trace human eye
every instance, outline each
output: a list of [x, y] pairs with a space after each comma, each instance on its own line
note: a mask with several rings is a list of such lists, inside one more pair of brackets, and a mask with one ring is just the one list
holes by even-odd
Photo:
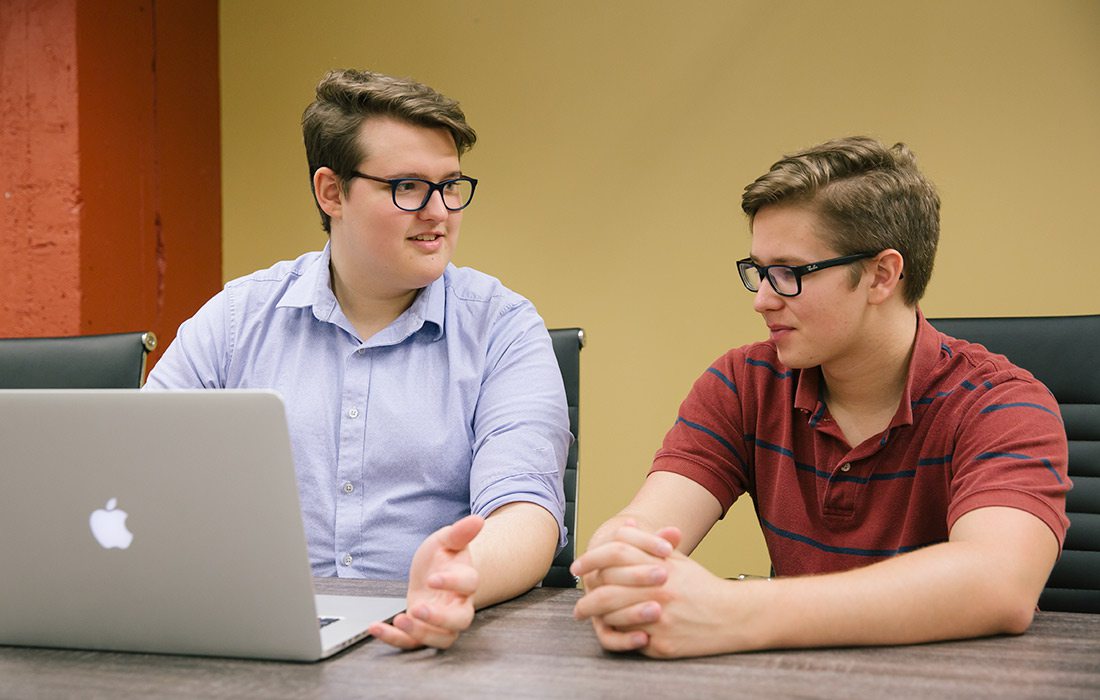
[[799, 286], [798, 275], [792, 267], [783, 265], [768, 266], [768, 276], [772, 283], [775, 290], [781, 294], [792, 295], [797, 293]]
[[779, 282], [786, 283], [793, 282], [796, 280], [797, 276], [793, 268], [785, 265], [769, 266], [769, 274]]

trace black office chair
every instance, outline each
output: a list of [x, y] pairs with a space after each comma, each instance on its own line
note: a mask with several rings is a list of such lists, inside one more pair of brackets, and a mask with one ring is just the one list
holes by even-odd
[[0, 338], [0, 389], [59, 388], [139, 388], [144, 380], [147, 354], [156, 348], [157, 338], [153, 332], [131, 332], [114, 334], [41, 338]]
[[1100, 364], [1100, 315], [1081, 316], [930, 319], [937, 329], [951, 336], [979, 343], [1029, 371], [1050, 389], [1060, 406], [1068, 439], [1069, 451], [1068, 471], [1074, 485], [1067, 497], [1067, 514], [1071, 523], [1060, 559], [1055, 566], [1039, 601], [1040, 608], [1046, 610], [1100, 613]]
[[565, 524], [568, 529], [566, 546], [555, 558], [547, 575], [541, 585], [552, 587], [576, 587], [577, 579], [568, 571], [575, 554], [575, 546], [579, 421], [579, 354], [585, 343], [585, 334], [582, 328], [549, 329], [554, 349], [564, 382], [568, 407], [570, 427], [574, 440], [569, 451], [564, 477], [564, 489], [566, 501]]

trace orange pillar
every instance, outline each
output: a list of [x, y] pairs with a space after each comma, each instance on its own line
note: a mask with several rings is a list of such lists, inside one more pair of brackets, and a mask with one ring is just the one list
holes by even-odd
[[178, 326], [221, 286], [221, 263], [217, 0], [117, 0], [107, 3], [84, 0], [3, 0], [0, 4], [0, 37], [16, 39], [0, 53], [0, 123], [14, 123], [0, 135], [0, 268], [0, 336], [65, 335], [153, 329], [166, 347]]
[[78, 138], [76, 52], [76, 15], [73, 1], [34, 3], [27, 0], [0, 1], [0, 38], [5, 44], [0, 54], [0, 286], [0, 336], [19, 336], [79, 333], [80, 324], [80, 190], [77, 154]]

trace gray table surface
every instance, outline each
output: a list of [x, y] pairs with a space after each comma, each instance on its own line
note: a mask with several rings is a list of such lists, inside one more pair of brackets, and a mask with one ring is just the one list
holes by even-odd
[[[779, 651], [671, 661], [605, 653], [599, 647], [589, 625], [572, 621], [571, 609], [581, 592], [570, 589], [539, 589], [517, 599], [479, 612], [473, 625], [452, 650], [401, 652], [371, 639], [323, 662], [304, 664], [161, 655], [0, 647], [0, 697], [7, 698], [196, 698], [506, 697], [511, 698], [787, 697], [860, 698], [1100, 698], [1100, 615], [1040, 612], [1027, 635], [898, 647]], [[319, 593], [403, 595], [401, 584], [357, 581], [317, 580]]]

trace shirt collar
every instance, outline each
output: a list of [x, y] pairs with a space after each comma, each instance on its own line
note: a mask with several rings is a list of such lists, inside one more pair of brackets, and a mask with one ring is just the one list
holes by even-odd
[[433, 340], [437, 340], [443, 337], [445, 326], [446, 292], [449, 278], [453, 274], [454, 266], [449, 263], [441, 276], [421, 291], [417, 298], [417, 302], [423, 302], [423, 318], [425, 322], [434, 324], [435, 328]]
[[[909, 364], [906, 381], [899, 407], [889, 427], [913, 424], [913, 398], [922, 396], [934, 380], [934, 369], [940, 354], [940, 335], [927, 321], [918, 307], [916, 314], [916, 332], [913, 349]], [[811, 424], [815, 424], [824, 413], [824, 404], [822, 394], [821, 370], [819, 366], [798, 372], [798, 380], [794, 407], [809, 413]]]
[[942, 343], [940, 334], [925, 318], [918, 307], [916, 336], [905, 387], [898, 412], [891, 425], [911, 425], [913, 421], [913, 407], [918, 399], [924, 396], [936, 380], [937, 376], [935, 369], [940, 359]]
[[[298, 277], [289, 284], [278, 303], [279, 308], [311, 308], [315, 317], [321, 321], [335, 324], [354, 334], [354, 331], [341, 310], [331, 286], [331, 246], [327, 242], [321, 253], [305, 266]], [[388, 327], [371, 339], [370, 345], [386, 345], [399, 343], [430, 323], [433, 327], [432, 339], [437, 340], [443, 336], [445, 312], [446, 280], [453, 266], [449, 263], [443, 275], [421, 290], [410, 307]]]
[[339, 306], [330, 285], [330, 247], [327, 242], [322, 251], [302, 268], [300, 273], [287, 287], [276, 305], [280, 308], [313, 308], [314, 314], [319, 320], [330, 321], [334, 310]]
[[451, 267], [449, 264], [443, 275], [421, 290], [407, 310], [385, 329], [372, 339], [370, 344], [386, 345], [399, 343], [421, 330], [428, 334], [431, 340], [438, 340], [444, 335], [446, 280]]

